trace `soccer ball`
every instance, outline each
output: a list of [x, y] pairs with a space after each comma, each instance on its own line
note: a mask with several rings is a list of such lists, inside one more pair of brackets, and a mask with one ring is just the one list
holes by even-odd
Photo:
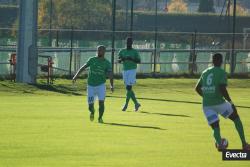
[[219, 144], [215, 143], [215, 145], [219, 152], [220, 151], [225, 150], [228, 146], [229, 144], [228, 140], [224, 138], [221, 139], [221, 144]]

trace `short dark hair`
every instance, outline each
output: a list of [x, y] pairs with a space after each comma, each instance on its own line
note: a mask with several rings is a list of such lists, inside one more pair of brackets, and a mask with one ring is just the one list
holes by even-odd
[[106, 50], [106, 47], [103, 45], [99, 45], [98, 47], [97, 45], [97, 50]]
[[221, 53], [215, 53], [213, 56], [213, 62], [220, 61], [221, 61], [223, 57]]

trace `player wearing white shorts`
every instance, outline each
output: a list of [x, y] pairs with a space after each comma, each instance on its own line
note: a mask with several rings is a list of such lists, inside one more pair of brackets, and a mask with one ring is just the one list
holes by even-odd
[[90, 120], [93, 121], [94, 119], [94, 112], [95, 114], [94, 104], [95, 98], [98, 97], [99, 103], [99, 116], [98, 121], [99, 123], [103, 123], [104, 105], [105, 98], [106, 92], [105, 81], [106, 83], [106, 77], [108, 74], [110, 81], [111, 91], [113, 91], [113, 79], [111, 63], [106, 59], [104, 57], [106, 49], [103, 45], [97, 47], [97, 56], [90, 58], [87, 62], [87, 63], [82, 66], [77, 72], [73, 78], [73, 82], [75, 82], [77, 77], [81, 72], [87, 68], [89, 68], [88, 79], [87, 93], [88, 95], [87, 100], [88, 100], [90, 115]]
[[130, 100], [131, 99], [133, 100], [135, 107], [135, 111], [139, 111], [138, 110], [141, 105], [138, 102], [135, 95], [134, 90], [133, 92], [132, 87], [136, 82], [136, 75], [137, 63], [138, 65], [141, 61], [139, 54], [136, 50], [132, 48], [133, 41], [131, 37], [128, 37], [127, 40], [127, 48], [120, 50], [119, 55], [118, 53], [119, 58], [118, 61], [119, 63], [123, 63], [123, 77], [124, 83], [126, 87], [127, 92], [126, 95], [126, 101], [122, 109], [122, 111], [126, 111], [127, 108]]
[[228, 118], [234, 122], [237, 131], [240, 137], [242, 144], [242, 148], [245, 150], [250, 150], [250, 145], [246, 141], [243, 126], [240, 118], [237, 112], [236, 108], [231, 99], [228, 93], [227, 88], [227, 77], [226, 72], [222, 69], [220, 67], [222, 63], [222, 56], [219, 52], [213, 55], [213, 66], [205, 70], [202, 74], [196, 86], [196, 91], [203, 99], [203, 111], [206, 117], [208, 124], [212, 127], [213, 131], [213, 135], [215, 139], [217, 148], [220, 151], [227, 149], [227, 145], [224, 145], [220, 134], [219, 119], [218, 114], [225, 118]]

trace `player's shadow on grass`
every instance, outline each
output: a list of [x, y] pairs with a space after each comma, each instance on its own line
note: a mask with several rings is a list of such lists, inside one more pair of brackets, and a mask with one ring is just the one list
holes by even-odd
[[[144, 98], [140, 97], [139, 97], [136, 99], [143, 100], [157, 101], [168, 102], [182, 103], [197, 104], [201, 104], [201, 102], [196, 102], [188, 101], [176, 100], [162, 99], [151, 98], [147, 98], [143, 97]], [[120, 98], [124, 99], [126, 97], [112, 96], [105, 96], [107, 97], [116, 98]]]
[[135, 125], [124, 124], [118, 123], [108, 123], [106, 122], [103, 124], [108, 125], [115, 126], [128, 127], [137, 128], [148, 129], [161, 130], [165, 130], [167, 129], [163, 129], [159, 127], [149, 126]]
[[[163, 99], [149, 98], [142, 98], [138, 97], [137, 99], [141, 100], [145, 100], [158, 101], [166, 102], [181, 103], [193, 104], [197, 104], [201, 105], [203, 103], [199, 102], [190, 101], [178, 100]], [[236, 105], [236, 107], [241, 108], [245, 108], [250, 109], [250, 106], [244, 106]], [[126, 97], [111, 96], [105, 96], [108, 97], [115, 98], [119, 98], [123, 99]]]
[[35, 93], [31, 91], [33, 90], [28, 90], [23, 88], [17, 87], [17, 88], [13, 86], [10, 86], [6, 84], [1, 83], [0, 85], [7, 88], [7, 89], [11, 89], [7, 91], [10, 91], [11, 93], [11, 90], [18, 91], [23, 92], [21, 93], [33, 94]]
[[158, 115], [172, 117], [182, 117], [191, 118], [191, 116], [185, 115], [174, 114], [162, 113], [154, 113], [143, 111], [141, 111], [137, 113], [141, 113], [146, 114]]
[[64, 94], [75, 95], [83, 95], [80, 93], [74, 92], [76, 91], [72, 88], [66, 87], [68, 86], [58, 85], [57, 86], [51, 85], [35, 84], [34, 86], [41, 90], [52, 91], [58, 93]]

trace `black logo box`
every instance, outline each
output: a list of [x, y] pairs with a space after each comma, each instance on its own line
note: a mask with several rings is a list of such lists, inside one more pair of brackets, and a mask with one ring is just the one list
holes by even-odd
[[248, 151], [235, 149], [232, 149], [228, 150], [224, 150], [222, 153], [222, 160], [227, 161], [237, 161], [250, 160], [250, 150]]

